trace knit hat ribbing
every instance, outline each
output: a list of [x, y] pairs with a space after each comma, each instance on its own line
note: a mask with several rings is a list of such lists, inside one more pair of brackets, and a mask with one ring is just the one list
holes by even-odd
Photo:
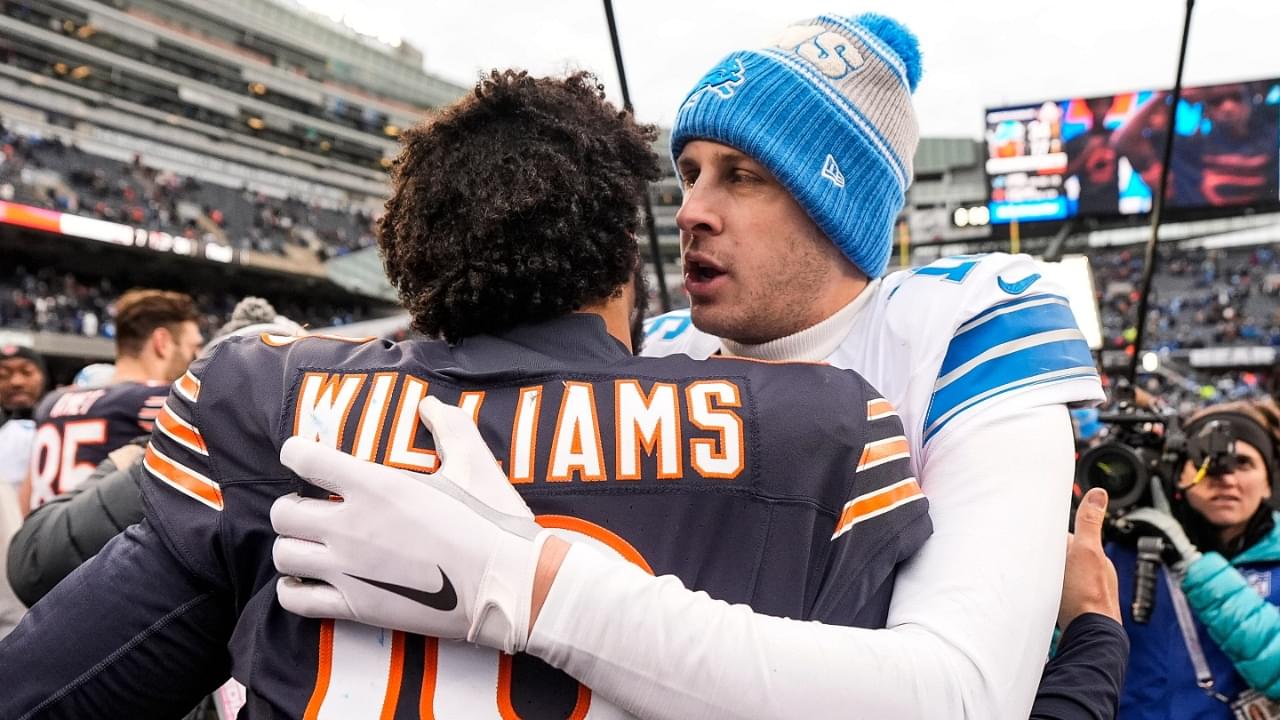
[[672, 131], [671, 150], [675, 159], [689, 141], [704, 139], [730, 145], [763, 163], [791, 193], [820, 228], [858, 268], [874, 279], [885, 272], [891, 250], [893, 225], [903, 205], [912, 175], [912, 161], [919, 133], [910, 98], [921, 73], [918, 44], [913, 34], [897, 22], [872, 13], [849, 18], [825, 15], [788, 27], [770, 48], [732, 52], [700, 80], [681, 105]]

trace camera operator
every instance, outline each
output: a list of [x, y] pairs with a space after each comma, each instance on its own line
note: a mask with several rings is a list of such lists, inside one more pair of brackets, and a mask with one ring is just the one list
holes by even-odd
[[1126, 600], [1134, 596], [1138, 553], [1125, 543], [1112, 542], [1107, 550], [1118, 571], [1123, 623], [1131, 641], [1131, 654], [1118, 717], [1127, 720], [1138, 718], [1280, 718], [1280, 597], [1280, 530], [1270, 503], [1277, 478], [1277, 448], [1280, 444], [1280, 409], [1271, 400], [1260, 402], [1233, 402], [1207, 408], [1193, 415], [1184, 427], [1188, 443], [1173, 474], [1170, 513], [1154, 507], [1137, 509], [1116, 522], [1131, 535], [1160, 539], [1164, 548], [1148, 619], [1142, 623]]

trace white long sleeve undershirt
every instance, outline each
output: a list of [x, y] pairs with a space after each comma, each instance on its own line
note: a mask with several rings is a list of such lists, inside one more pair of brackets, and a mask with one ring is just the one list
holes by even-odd
[[652, 578], [633, 566], [574, 547], [566, 557], [530, 637], [528, 651], [561, 668], [600, 695], [640, 718], [793, 718], [824, 717], [1020, 720], [1027, 718], [1045, 658], [1061, 589], [1073, 459], [1072, 435], [1065, 406], [1045, 406], [965, 424], [930, 443], [924, 476], [935, 532], [897, 577], [887, 629], [867, 630], [771, 617], [688, 590], [674, 577]]

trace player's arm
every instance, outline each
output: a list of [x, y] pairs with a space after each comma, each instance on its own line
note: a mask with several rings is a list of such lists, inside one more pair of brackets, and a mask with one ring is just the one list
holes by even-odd
[[201, 380], [211, 361], [200, 360], [174, 384], [170, 397], [155, 415], [156, 429], [141, 459], [132, 469], [143, 496], [146, 519], [112, 540], [97, 556], [68, 576], [34, 608], [17, 630], [0, 645], [0, 687], [22, 687], [22, 692], [0, 698], [0, 717], [23, 717], [28, 711], [39, 717], [98, 718], [179, 716], [227, 677], [229, 663], [226, 645], [235, 622], [234, 594], [222, 551], [223, 497], [200, 426]]
[[[942, 644], [940, 652], [925, 661], [939, 694], [948, 698], [948, 717], [1026, 718], [1037, 686], [1058, 605], [1065, 553], [1065, 529], [1073, 470], [1073, 439], [1066, 404], [1102, 399], [1093, 360], [1064, 295], [1025, 257], [996, 256], [938, 264], [933, 270], [947, 271], [941, 283], [923, 271], [911, 277], [913, 300], [956, 304], [962, 309], [942, 326], [914, 325], [902, 331], [913, 335], [912, 354], [925, 357], [930, 347], [939, 347], [909, 388], [925, 411], [919, 426], [918, 468], [934, 526], [934, 536], [896, 577], [888, 625], [927, 629]], [[949, 336], [941, 347], [933, 337], [945, 331]]]
[[77, 487], [52, 499], [31, 512], [11, 539], [7, 567], [9, 581], [16, 595], [28, 606], [33, 605], [77, 567], [99, 552], [107, 542], [144, 516], [136, 473], [130, 473], [130, 465], [143, 454], [143, 440], [137, 440], [114, 451]]
[[[834, 708], [854, 708], [865, 717], [1002, 719], [998, 706], [979, 692], [982, 677], [965, 652], [930, 625], [900, 624], [885, 630], [868, 630], [767, 616], [687, 589], [674, 576], [653, 577], [634, 567], [576, 544], [565, 550], [555, 538], [526, 535], [526, 519], [487, 500], [479, 508], [474, 501], [486, 491], [517, 498], [471, 422], [461, 411], [436, 404], [437, 419], [452, 411], [454, 430], [472, 438], [465, 444], [431, 425], [444, 465], [433, 483], [294, 438], [285, 444], [281, 460], [302, 476], [345, 498], [342, 504], [287, 496], [274, 506], [271, 519], [282, 537], [276, 543], [275, 562], [282, 574], [319, 579], [319, 584], [282, 580], [277, 595], [285, 608], [312, 617], [338, 617], [445, 638], [465, 638], [511, 652], [523, 650], [541, 657], [638, 717], [679, 718], [809, 717], [830, 714]], [[1052, 446], [1032, 440], [1021, 443], [1022, 451], [1047, 463], [1059, 460]], [[440, 480], [457, 477], [466, 497], [442, 487]], [[387, 591], [361, 577], [409, 587]], [[531, 633], [527, 630], [530, 613], [543, 600]]]
[[33, 480], [30, 471], [20, 485], [18, 491], [18, 509], [21, 516], [25, 518], [29, 514], [30, 508], [30, 500], [32, 492], [32, 484]]
[[169, 551], [146, 520], [113, 539], [99, 555], [73, 573], [40, 602], [0, 644], [0, 717], [84, 720], [136, 717], [180, 717], [229, 675], [229, 658], [224, 647], [235, 618], [215, 590], [195, 579]]

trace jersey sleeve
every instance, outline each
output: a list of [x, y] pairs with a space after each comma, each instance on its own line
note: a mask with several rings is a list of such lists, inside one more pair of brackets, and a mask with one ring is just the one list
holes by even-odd
[[114, 538], [100, 553], [71, 574], [38, 603], [0, 646], [0, 717], [78, 720], [179, 717], [224, 680], [231, 670], [226, 646], [236, 620], [226, 595], [217, 593], [189, 573], [160, 540], [146, 519]]
[[869, 599], [891, 592], [893, 575], [900, 564], [916, 552], [932, 532], [927, 500], [912, 472], [909, 444], [900, 419], [893, 406], [862, 380], [865, 398], [849, 411], [859, 414], [854, 423], [861, 447], [852, 475], [850, 496], [841, 509], [830, 540], [832, 548], [826, 573], [815, 605], [814, 619], [839, 624], [854, 624]]
[[175, 381], [155, 417], [155, 427], [143, 456], [140, 482], [149, 517], [176, 556], [194, 573], [211, 582], [219, 583], [223, 577], [219, 548], [222, 517], [225, 506], [223, 491], [202, 427], [200, 411], [202, 400], [208, 401], [203, 382], [210, 368], [210, 358], [203, 358], [193, 363], [186, 373]]
[[[921, 446], [969, 417], [998, 405], [1011, 412], [1042, 405], [1095, 403], [1104, 399], [1094, 360], [1062, 287], [1043, 276], [1029, 257], [997, 254], [969, 259], [950, 259], [921, 269], [918, 274], [943, 276], [924, 289], [925, 294], [950, 293], [954, 298], [944, 306], [958, 307], [933, 383], [922, 424]], [[948, 270], [950, 274], [929, 272], [940, 268]]]

